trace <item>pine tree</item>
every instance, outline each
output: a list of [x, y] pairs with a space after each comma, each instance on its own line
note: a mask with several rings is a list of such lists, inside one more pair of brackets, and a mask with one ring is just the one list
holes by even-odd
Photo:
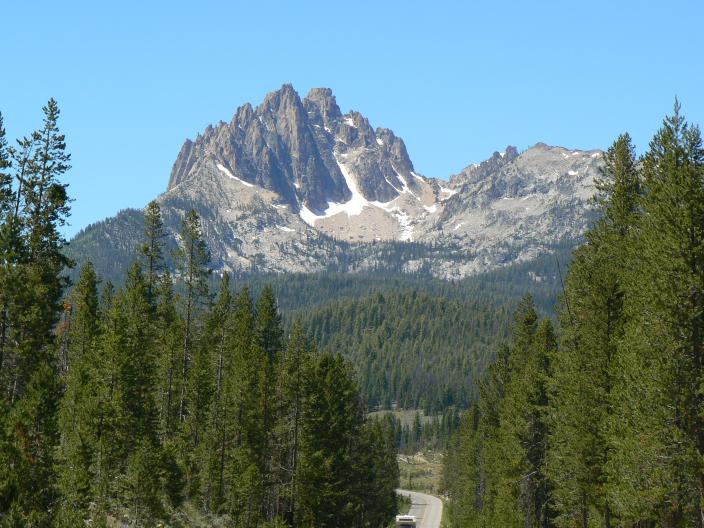
[[57, 124], [60, 111], [55, 100], [51, 98], [43, 110], [45, 115], [44, 126], [36, 135], [37, 145], [34, 157], [31, 162], [31, 169], [24, 183], [24, 207], [28, 217], [30, 261], [35, 262], [42, 258], [42, 265], [56, 274], [56, 265], [60, 271], [69, 261], [60, 251], [64, 241], [57, 228], [63, 226], [69, 213], [69, 200], [66, 192], [67, 184], [60, 183], [59, 179], [70, 167], [70, 154], [65, 152], [66, 145], [64, 135], [60, 134]]
[[480, 429], [481, 413], [478, 405], [474, 405], [469, 410], [461, 427], [451, 440], [443, 460], [442, 487], [444, 492], [450, 499], [447, 504], [448, 516], [454, 526], [474, 527], [483, 525], [481, 518], [485, 503], [485, 486], [486, 480], [485, 473], [488, 469], [485, 465], [483, 456], [483, 438]]
[[[149, 508], [149, 519], [155, 519], [162, 515], [161, 509], [153, 506], [161, 503], [164, 460], [158, 438], [158, 423], [155, 334], [151, 320], [153, 309], [149, 301], [147, 285], [139, 264], [135, 263], [128, 273], [125, 287], [104, 301], [105, 318], [100, 343], [101, 353], [96, 362], [97, 388], [94, 392], [96, 401], [93, 421], [96, 425], [96, 447], [92, 467], [94, 472], [92, 517], [98, 519], [126, 508], [143, 523], [145, 508]], [[136, 495], [135, 486], [142, 488]]]
[[574, 522], [586, 528], [590, 518], [602, 518], [605, 528], [610, 528], [612, 511], [607, 486], [606, 469], [611, 449], [608, 430], [613, 408], [611, 404], [616, 349], [623, 336], [625, 285], [632, 256], [629, 250], [637, 223], [641, 196], [641, 182], [630, 137], [626, 134], [619, 137], [606, 153], [602, 177], [596, 182], [598, 193], [596, 201], [602, 215], [587, 235], [587, 242], [577, 250], [568, 274], [562, 319], [562, 347], [554, 359], [554, 380], [552, 386], [553, 412], [551, 418], [553, 433], [551, 439], [551, 478], [556, 487], [555, 502], [563, 522]]
[[256, 315], [254, 337], [254, 351], [262, 357], [257, 361], [261, 366], [261, 382], [259, 386], [259, 391], [262, 425], [264, 433], [262, 445], [258, 449], [261, 455], [261, 467], [264, 486], [264, 502], [263, 507], [265, 520], [272, 521], [276, 514], [278, 498], [276, 497], [274, 440], [273, 433], [276, 415], [274, 398], [276, 385], [275, 374], [277, 363], [283, 347], [283, 332], [281, 326], [281, 318], [276, 304], [276, 300], [271, 286], [265, 286], [256, 306]]
[[125, 345], [122, 351], [121, 380], [128, 419], [128, 435], [135, 442], [144, 439], [154, 442], [157, 436], [157, 421], [158, 413], [155, 400], [156, 390], [156, 355], [154, 333], [150, 318], [151, 308], [148, 292], [148, 286], [140, 265], [135, 263], [129, 271], [121, 300], [125, 315], [125, 328], [126, 338]]
[[516, 311], [514, 334], [508, 362], [510, 377], [504, 388], [505, 392], [499, 407], [499, 422], [491, 467], [496, 493], [491, 519], [493, 523], [505, 526], [534, 525], [533, 512], [531, 505], [534, 489], [535, 468], [528, 457], [528, 442], [524, 442], [532, 425], [531, 395], [527, 391], [525, 374], [531, 359], [538, 322], [538, 316], [530, 298], [523, 300]]
[[207, 279], [211, 272], [207, 266], [210, 260], [210, 255], [202, 235], [202, 230], [199, 215], [192, 209], [183, 220], [181, 228], [181, 246], [175, 253], [175, 257], [180, 276], [185, 288], [184, 310], [184, 331], [181, 368], [181, 390], [178, 407], [179, 419], [181, 423], [185, 421], [188, 410], [188, 379], [193, 347], [195, 323], [200, 307], [208, 299], [208, 290]]
[[383, 422], [379, 420], [368, 420], [362, 427], [357, 452], [355, 456], [353, 469], [355, 473], [354, 497], [357, 502], [355, 525], [371, 527], [387, 525], [389, 520], [397, 511], [397, 499], [396, 490], [399, 486], [399, 470], [396, 445], [392, 428], [389, 422]]
[[9, 310], [12, 297], [12, 269], [11, 262], [13, 261], [12, 222], [13, 209], [15, 194], [12, 187], [12, 175], [10, 171], [12, 167], [11, 151], [8, 149], [2, 114], [0, 112], [0, 398], [4, 398], [4, 389], [6, 385], [3, 375], [6, 353], [8, 345], [9, 323]]
[[66, 380], [66, 386], [59, 412], [59, 425], [61, 436], [57, 459], [58, 465], [58, 484], [61, 495], [61, 516], [71, 520], [79, 513], [84, 519], [88, 517], [88, 503], [90, 499], [93, 482], [92, 466], [96, 455], [95, 398], [98, 383], [95, 367], [99, 357], [98, 342], [100, 327], [98, 307], [97, 278], [92, 265], [89, 261], [83, 266], [80, 278], [73, 292], [71, 305], [73, 314], [72, 325], [67, 331], [68, 336], [67, 353], [70, 363]]
[[275, 454], [276, 481], [278, 502], [276, 511], [290, 526], [297, 521], [296, 502], [301, 443], [301, 436], [306, 398], [305, 389], [311, 366], [311, 350], [300, 322], [294, 322], [283, 357], [278, 365], [276, 403], [277, 424], [274, 437]]
[[176, 310], [175, 299], [171, 274], [167, 270], [160, 278], [156, 288], [157, 302], [155, 318], [156, 341], [158, 362], [160, 434], [165, 441], [175, 437], [179, 423], [178, 404], [180, 392], [180, 353], [183, 343], [183, 321]]
[[146, 278], [149, 300], [154, 305], [157, 286], [160, 274], [164, 271], [164, 257], [163, 255], [165, 232], [159, 204], [155, 201], [151, 201], [147, 206], [145, 212], [144, 229], [145, 241], [141, 248], [141, 253], [145, 262]]
[[282, 351], [282, 344], [283, 332], [281, 326], [281, 320], [272, 286], [267, 285], [263, 290], [256, 306], [256, 318], [255, 337], [257, 344], [266, 355], [268, 364], [272, 366], [276, 363], [278, 354]]
[[547, 418], [551, 403], [549, 398], [548, 385], [551, 374], [550, 358], [555, 355], [556, 339], [550, 320], [539, 322], [532, 299], [528, 297], [523, 300], [516, 310], [512, 346], [500, 349], [495, 364], [491, 366], [482, 384], [480, 402], [466, 416], [458, 437], [453, 440], [445, 465], [446, 470], [444, 487], [453, 500], [448, 512], [453, 526], [483, 527], [487, 526], [544, 527], [553, 525], [552, 496], [553, 491], [547, 472], [549, 425]]
[[94, 395], [95, 399], [94, 416], [96, 432], [96, 451], [93, 463], [94, 475], [92, 489], [94, 506], [92, 512], [93, 519], [104, 520], [113, 506], [113, 498], [120, 496], [116, 481], [119, 479], [133, 441], [130, 435], [123, 371], [126, 367], [127, 357], [126, 350], [129, 346], [127, 314], [123, 291], [115, 291], [111, 283], [106, 283], [101, 299], [101, 311], [104, 315], [99, 340], [99, 355], [95, 364], [97, 386]]
[[232, 348], [234, 355], [233, 374], [225, 379], [224, 396], [226, 400], [227, 425], [226, 434], [229, 444], [226, 448], [225, 468], [226, 494], [226, 511], [235, 518], [236, 522], [244, 526], [255, 525], [261, 520], [261, 515], [264, 493], [262, 448], [265, 444], [265, 431], [262, 424], [260, 389], [263, 378], [263, 355], [256, 349], [254, 341], [254, 309], [248, 288], [243, 288], [236, 297], [234, 303], [232, 329]]
[[[10, 151], [18, 181], [13, 211], [5, 217], [2, 229], [3, 261], [3, 286], [11, 285], [2, 295], [2, 345], [3, 364], [0, 373], [6, 384], [8, 408], [5, 417], [5, 428], [11, 432], [13, 460], [10, 464], [22, 478], [15, 490], [14, 507], [25, 524], [44, 525], [50, 521], [49, 512], [55, 493], [54, 454], [58, 439], [56, 415], [61, 390], [55, 353], [53, 332], [61, 312], [61, 301], [67, 281], [61, 272], [71, 263], [62, 253], [64, 240], [59, 231], [69, 213], [69, 203], [65, 185], [58, 180], [69, 168], [64, 139], [57, 126], [59, 110], [53, 98], [43, 109], [45, 116], [43, 128], [20, 142], [19, 149]], [[13, 345], [11, 352], [6, 345], [11, 341]]]
[[318, 358], [307, 381], [306, 409], [301, 438], [300, 475], [298, 489], [299, 525], [329, 527], [352, 524], [357, 516], [354, 474], [350, 470], [353, 466], [363, 417], [359, 397], [349, 363], [342, 357], [324, 353]]
[[156, 525], [155, 521], [164, 515], [163, 507], [161, 499], [161, 481], [162, 473], [158, 447], [149, 438], [142, 438], [131, 453], [127, 461], [127, 469], [122, 484], [122, 491], [130, 518], [134, 522], [130, 526], [143, 527], [151, 527]]
[[192, 451], [194, 458], [190, 460], [194, 466], [191, 477], [192, 496], [201, 496], [204, 507], [209, 512], [213, 506], [215, 497], [218, 504], [222, 501], [223, 493], [224, 450], [225, 438], [225, 413], [223, 393], [224, 379], [226, 375], [232, 375], [231, 338], [228, 327], [231, 323], [232, 298], [230, 290], [229, 274], [225, 273], [222, 278], [217, 300], [206, 315], [202, 338], [196, 349], [190, 377], [189, 400], [192, 406], [185, 423], [185, 435], [186, 449]]
[[701, 524], [704, 514], [701, 497], [704, 492], [703, 437], [701, 374], [704, 364], [704, 211], [704, 151], [699, 128], [687, 125], [676, 102], [674, 114], [666, 118], [651, 142], [643, 161], [645, 196], [642, 202], [643, 213], [634, 245], [634, 264], [626, 290], [624, 337], [617, 351], [618, 370], [614, 383], [614, 416], [611, 432], [615, 444], [609, 471], [614, 507], [624, 522], [648, 520], [670, 526]]
[[223, 273], [218, 297], [209, 315], [206, 327], [204, 348], [210, 351], [214, 368], [214, 383], [212, 389], [212, 401], [210, 405], [207, 427], [203, 434], [201, 464], [203, 475], [201, 482], [201, 492], [205, 509], [209, 511], [218, 511], [222, 505], [225, 494], [225, 485], [224, 474], [226, 453], [229, 442], [226, 420], [230, 408], [226, 386], [228, 377], [238, 375], [233, 370], [232, 336], [231, 331], [233, 302], [230, 286], [229, 274]]
[[8, 148], [2, 113], [0, 113], [0, 224], [4, 224], [12, 210], [14, 194], [12, 187], [12, 177], [10, 171], [12, 166], [11, 159], [11, 154]]

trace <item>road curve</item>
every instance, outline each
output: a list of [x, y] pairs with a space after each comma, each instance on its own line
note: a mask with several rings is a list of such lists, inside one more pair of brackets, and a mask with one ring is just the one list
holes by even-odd
[[408, 515], [415, 515], [419, 521], [418, 528], [440, 528], [442, 516], [443, 503], [439, 498], [428, 494], [408, 490], [396, 489], [398, 494], [410, 497], [412, 504]]

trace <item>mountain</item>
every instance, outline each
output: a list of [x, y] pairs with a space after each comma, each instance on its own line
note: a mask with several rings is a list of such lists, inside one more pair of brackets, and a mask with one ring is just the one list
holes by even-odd
[[[601, 162], [601, 152], [571, 150], [539, 144], [521, 153], [513, 146], [481, 163], [470, 166], [445, 181], [417, 174], [402, 139], [386, 128], [373, 128], [366, 117], [354, 110], [343, 115], [330, 88], [315, 88], [302, 100], [291, 85], [285, 85], [254, 108], [248, 103], [238, 108], [230, 122], [209, 126], [193, 140], [186, 140], [174, 163], [166, 191], [158, 197], [173, 247], [182, 217], [190, 208], [199, 211], [215, 269], [235, 271], [295, 272], [384, 270], [406, 272], [426, 272], [442, 278], [458, 278], [513, 263], [529, 260], [567, 241], [579, 239], [590, 221], [589, 202]], [[79, 261], [91, 258], [99, 271], [110, 277], [124, 267], [141, 235], [142, 211], [126, 210], [114, 217], [85, 228], [72, 241], [68, 253]]]

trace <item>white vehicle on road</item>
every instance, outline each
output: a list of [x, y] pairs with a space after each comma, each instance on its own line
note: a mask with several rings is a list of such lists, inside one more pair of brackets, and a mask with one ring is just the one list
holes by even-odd
[[[431, 495], [419, 492], [407, 490], [397, 489], [397, 494], [409, 497], [411, 500], [411, 507], [406, 516], [397, 516], [396, 527], [408, 526], [412, 528], [440, 528], [442, 516], [443, 503], [438, 497]], [[406, 524], [399, 524], [399, 517], [408, 517], [413, 518], [414, 522]]]
[[396, 525], [395, 523], [396, 528], [416, 528], [417, 526], [416, 517], [412, 515], [397, 515], [396, 518]]

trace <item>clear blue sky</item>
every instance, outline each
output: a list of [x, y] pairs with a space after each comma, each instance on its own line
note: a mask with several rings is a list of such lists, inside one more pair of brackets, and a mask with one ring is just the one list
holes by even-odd
[[374, 126], [387, 126], [403, 137], [418, 172], [444, 178], [510, 144], [524, 149], [539, 141], [574, 148], [606, 148], [621, 131], [629, 130], [641, 152], [678, 95], [689, 121], [704, 124], [704, 2], [692, 1], [491, 2], [335, 1], [228, 2], [196, 1], [45, 2], [5, 0], [0, 10], [2, 44], [0, 103], [10, 138], [25, 134], [41, 124], [41, 107], [50, 96], [57, 99], [62, 110], [61, 122], [74, 163], [67, 179], [75, 201], [68, 235], [125, 207], [140, 207], [165, 189], [171, 166], [185, 137], [193, 137], [208, 124], [230, 119], [236, 108], [247, 101], [258, 104], [267, 93], [290, 81], [302, 96], [315, 86], [331, 86], [343, 111], [354, 109], [363, 112]]

